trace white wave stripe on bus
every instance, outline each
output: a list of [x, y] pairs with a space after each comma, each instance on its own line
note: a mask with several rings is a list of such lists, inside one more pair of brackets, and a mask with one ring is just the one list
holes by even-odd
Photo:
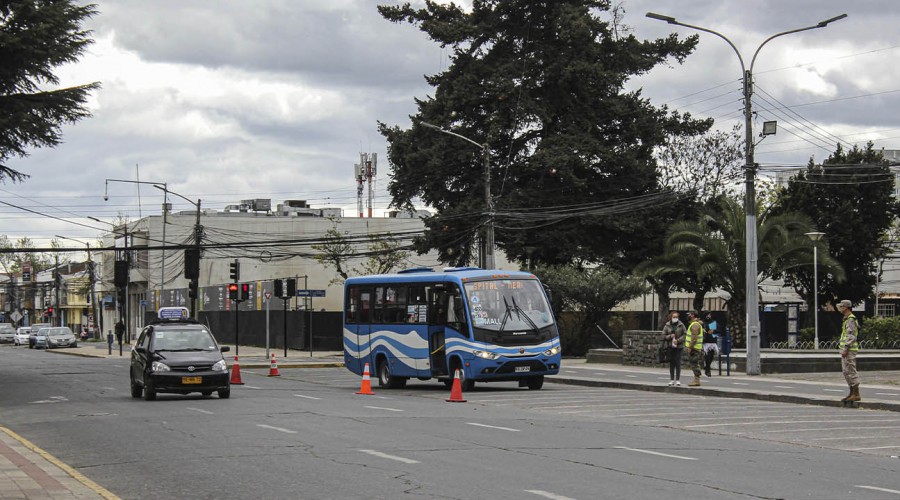
[[[423, 359], [428, 357], [428, 343], [417, 334], [398, 334], [394, 332], [382, 330], [371, 333], [369, 342], [366, 343], [364, 347], [357, 345], [351, 340], [345, 337], [345, 350], [353, 356], [361, 358], [367, 356], [378, 347], [382, 347], [398, 358], [418, 358]], [[416, 368], [407, 364], [411, 368]]]

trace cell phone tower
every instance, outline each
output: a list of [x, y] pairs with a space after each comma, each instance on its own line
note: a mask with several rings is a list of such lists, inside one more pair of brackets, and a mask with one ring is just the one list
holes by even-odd
[[355, 175], [357, 183], [357, 206], [360, 219], [364, 217], [363, 204], [363, 200], [364, 182], [368, 184], [368, 195], [367, 199], [368, 217], [371, 218], [373, 213], [375, 182], [377, 174], [377, 154], [373, 153], [369, 154], [365, 153], [360, 153], [360, 163], [355, 165]]

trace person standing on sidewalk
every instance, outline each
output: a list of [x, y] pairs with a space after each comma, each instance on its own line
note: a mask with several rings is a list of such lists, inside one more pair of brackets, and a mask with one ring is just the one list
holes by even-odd
[[669, 363], [670, 379], [669, 386], [680, 386], [681, 361], [686, 330], [684, 325], [679, 319], [679, 314], [677, 310], [670, 312], [670, 320], [663, 326], [663, 339], [667, 344], [669, 351], [668, 359]]
[[688, 386], [695, 387], [700, 386], [700, 380], [703, 355], [703, 339], [704, 329], [703, 324], [700, 320], [696, 311], [692, 310], [687, 313], [689, 323], [686, 334], [686, 343], [689, 353], [689, 362], [694, 375], [694, 379]]
[[859, 391], [859, 386], [860, 382], [856, 366], [857, 353], [859, 348], [858, 341], [858, 335], [859, 329], [857, 319], [853, 314], [851, 309], [852, 305], [849, 300], [842, 300], [838, 305], [838, 309], [844, 315], [839, 346], [842, 358], [842, 373], [849, 386], [850, 393], [842, 401], [847, 402], [860, 401], [861, 397]]
[[717, 323], [710, 313], [707, 313], [705, 317], [706, 325], [706, 329], [704, 333], [703, 341], [704, 365], [704, 369], [706, 377], [711, 377], [711, 369], [713, 360], [718, 352], [717, 335], [716, 336]]

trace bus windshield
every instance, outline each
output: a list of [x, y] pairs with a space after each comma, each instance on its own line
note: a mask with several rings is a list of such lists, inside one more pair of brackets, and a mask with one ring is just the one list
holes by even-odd
[[553, 324], [549, 305], [538, 280], [528, 279], [499, 279], [493, 280], [466, 282], [464, 286], [470, 313], [472, 325], [476, 328], [499, 332], [507, 332], [521, 330], [534, 332]]

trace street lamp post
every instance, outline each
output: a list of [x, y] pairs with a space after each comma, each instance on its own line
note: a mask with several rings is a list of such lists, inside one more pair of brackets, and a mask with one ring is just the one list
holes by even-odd
[[725, 36], [715, 31], [702, 27], [679, 22], [674, 17], [648, 12], [646, 17], [712, 34], [724, 40], [734, 51], [741, 65], [744, 103], [745, 133], [745, 190], [746, 250], [745, 296], [747, 353], [746, 370], [747, 375], [757, 375], [761, 374], [760, 359], [760, 334], [758, 304], [757, 235], [755, 180], [756, 166], [754, 160], [754, 145], [752, 137], [752, 73], [756, 58], [763, 46], [775, 38], [789, 34], [825, 27], [830, 23], [847, 17], [846, 13], [820, 22], [815, 25], [782, 32], [770, 36], [759, 45], [753, 55], [749, 69], [745, 66], [743, 58], [734, 44]]
[[817, 255], [818, 241], [826, 234], [822, 232], [810, 232], [804, 234], [814, 242], [814, 288], [813, 286], [814, 298], [814, 347], [817, 351], [819, 348], [818, 325], [818, 313], [819, 309], [818, 304], [818, 300]]
[[[162, 190], [166, 193], [166, 197], [170, 193], [181, 198], [190, 203], [196, 208], [196, 215], [194, 229], [194, 242], [195, 250], [198, 260], [200, 254], [201, 236], [202, 228], [200, 224], [201, 210], [201, 200], [199, 199], [195, 202], [188, 198], [178, 193], [168, 190], [166, 185], [154, 184], [153, 187]], [[196, 318], [197, 306], [197, 299], [196, 295], [191, 298], [191, 304], [190, 313], [192, 317]], [[199, 293], [197, 278], [192, 277], [191, 282], [190, 289], [195, 290]]]
[[[117, 302], [119, 306], [120, 315], [119, 319], [124, 323], [125, 328], [126, 342], [130, 342], [130, 337], [128, 309], [128, 290], [130, 267], [130, 251], [128, 239], [128, 224], [126, 220], [122, 225], [123, 229], [123, 259], [126, 263], [125, 272], [124, 300], [120, 301], [117, 287], [114, 282], [113, 290], [116, 290]], [[111, 226], [111, 231], [114, 241], [116, 236], [116, 225], [112, 223], [104, 221], [92, 216], [88, 216], [88, 219]], [[113, 260], [115, 269], [116, 256], [114, 252]]]
[[433, 124], [422, 121], [419, 121], [422, 125], [461, 139], [470, 143], [483, 150], [484, 173], [484, 193], [485, 203], [488, 214], [488, 220], [483, 245], [482, 255], [483, 255], [482, 267], [486, 269], [495, 269], [494, 246], [494, 227], [493, 223], [494, 211], [491, 193], [490, 159], [488, 142], [481, 144], [469, 138], [462, 135], [445, 129]]
[[73, 238], [57, 235], [54, 237], [85, 244], [86, 245], [88, 274], [90, 291], [91, 315], [93, 318], [93, 324], [88, 327], [93, 326], [96, 333], [97, 330], [96, 326], [99, 319], [97, 313], [96, 302], [95, 285], [94, 264], [92, 260], [91, 253], [90, 242], [83, 242]]

